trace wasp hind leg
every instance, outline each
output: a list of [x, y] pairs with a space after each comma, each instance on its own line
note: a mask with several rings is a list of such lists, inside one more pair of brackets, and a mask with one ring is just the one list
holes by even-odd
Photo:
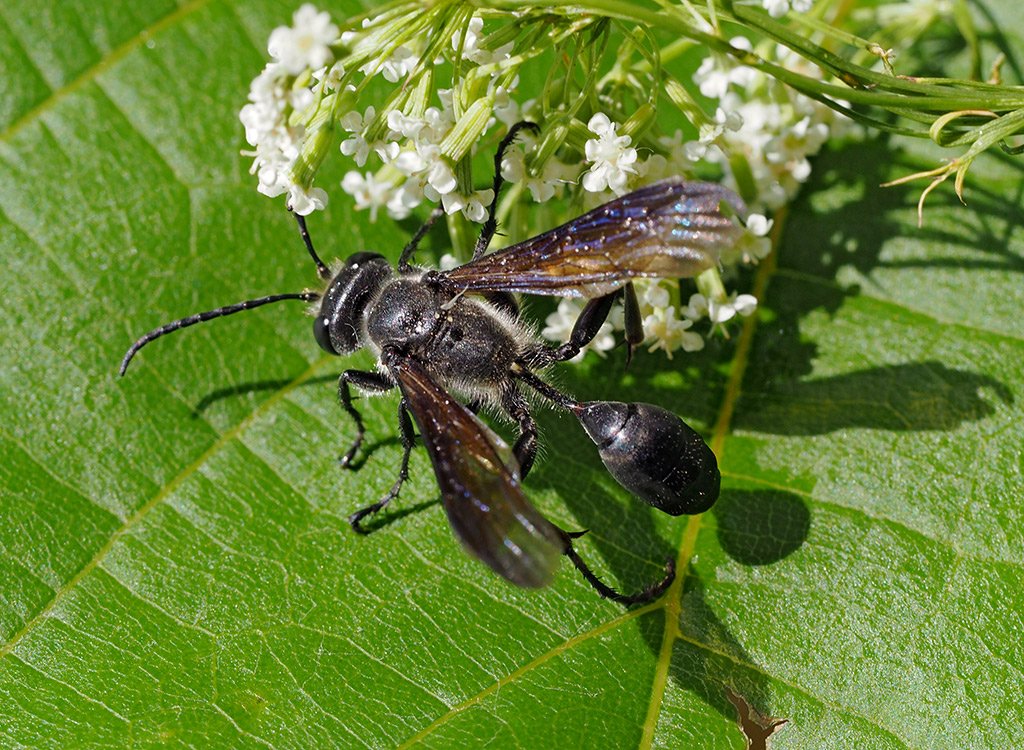
[[513, 453], [519, 465], [520, 479], [525, 479], [531, 469], [536, 457], [538, 448], [538, 431], [537, 424], [529, 410], [528, 403], [519, 390], [510, 383], [501, 393], [501, 405], [504, 410], [511, 418], [517, 422], [520, 434], [513, 448]]
[[558, 346], [538, 345], [526, 354], [525, 359], [532, 369], [541, 369], [555, 363], [572, 359], [588, 344], [594, 339], [607, 319], [613, 304], [621, 293], [617, 291], [610, 294], [590, 300], [583, 309], [575, 322], [568, 341]]
[[563, 553], [573, 564], [585, 579], [597, 592], [600, 596], [625, 605], [643, 604], [653, 601], [663, 595], [675, 579], [676, 572], [674, 560], [670, 559], [666, 560], [665, 575], [661, 579], [650, 584], [640, 591], [633, 594], [626, 595], [619, 592], [606, 584], [586, 565], [573, 546], [572, 541], [588, 532], [569, 532], [560, 529], [565, 542]]

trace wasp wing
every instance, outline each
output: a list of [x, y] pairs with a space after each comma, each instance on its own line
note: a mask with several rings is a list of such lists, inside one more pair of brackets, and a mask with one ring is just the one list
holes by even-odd
[[747, 209], [737, 194], [717, 184], [671, 179], [652, 184], [602, 205], [553, 230], [482, 257], [442, 274], [460, 291], [500, 291], [595, 298], [606, 295], [636, 277], [690, 278], [717, 264], [721, 250], [735, 242], [743, 230], [719, 209], [723, 201], [743, 216]]
[[520, 486], [517, 463], [506, 443], [464, 406], [444, 391], [416, 359], [393, 356], [387, 365], [398, 383], [420, 431], [442, 493], [442, 501], [453, 530], [466, 549], [509, 581], [522, 587], [537, 588], [551, 583], [566, 544], [559, 529], [548, 521], [529, 503]]

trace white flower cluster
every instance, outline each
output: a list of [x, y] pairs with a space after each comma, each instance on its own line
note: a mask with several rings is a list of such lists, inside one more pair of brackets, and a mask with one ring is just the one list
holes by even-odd
[[[770, 210], [777, 209], [790, 200], [810, 175], [809, 157], [817, 153], [828, 138], [849, 125], [849, 121], [827, 106], [794, 91], [752, 68], [740, 65], [722, 56], [708, 56], [693, 77], [702, 94], [719, 101], [719, 112], [734, 120], [731, 125], [727, 120], [721, 129], [712, 128], [701, 134], [700, 143], [705, 149], [702, 155], [708, 160], [719, 163], [726, 172], [732, 187], [738, 187], [729, 170], [730, 159], [741, 156], [749, 167], [754, 180], [757, 193], [755, 203]], [[777, 48], [775, 61], [784, 66], [820, 78], [820, 72], [808, 66], [798, 57], [784, 48]], [[750, 40], [738, 36], [729, 42], [738, 50], [752, 51]]]
[[[460, 16], [445, 31], [451, 38], [428, 40], [428, 33], [410, 33], [410, 26], [434, 11], [409, 4], [408, 12], [392, 10], [344, 33], [312, 5], [304, 5], [294, 14], [292, 25], [275, 29], [267, 46], [273, 60], [254, 81], [241, 115], [262, 194], [286, 195], [290, 207], [303, 216], [326, 205], [327, 194], [311, 182], [334, 132], [343, 131], [339, 151], [357, 167], [347, 172], [340, 186], [374, 222], [381, 213], [402, 220], [424, 201], [440, 204], [446, 213], [482, 223], [495, 196], [492, 189], [474, 190], [469, 164], [479, 142], [489, 142], [527, 115], [544, 124], [550, 121], [550, 96], [521, 103], [514, 98], [520, 65], [540, 53], [510, 40], [510, 25], [486, 35], [482, 16]], [[703, 162], [724, 175], [724, 182], [745, 196], [751, 212], [742, 216], [746, 230], [735, 245], [722, 251], [721, 266], [700, 276], [696, 292], [683, 304], [678, 281], [636, 281], [648, 349], [667, 353], [702, 350], [706, 338], [756, 310], [756, 298], [724, 289], [719, 270], [758, 262], [770, 252], [771, 211], [786, 203], [810, 174], [809, 159], [846, 120], [828, 108], [723, 55], [711, 55], [693, 76], [702, 94], [718, 103], [715, 114], [699, 124], [696, 140], [686, 140], [680, 130], [670, 137], [657, 132], [654, 104], [640, 104], [628, 118], [619, 110], [585, 112], [586, 126], [572, 117], [537, 136], [522, 130], [499, 164], [502, 177], [523, 187], [538, 204], [568, 193], [587, 208], [664, 177], [693, 174]], [[541, 333], [549, 339], [565, 340], [580, 311], [580, 302], [563, 299]], [[620, 305], [588, 347], [600, 353], [613, 347], [624, 324]], [[772, 16], [808, 10], [811, 0], [761, 0]], [[802, 60], [779, 47], [773, 60], [805, 74], [811, 72]], [[371, 86], [390, 92], [375, 106], [357, 106], [359, 97]], [[576, 92], [576, 102], [614, 101], [595, 90]], [[452, 88], [438, 88], [440, 66], [451, 62]], [[739, 37], [730, 42], [739, 50], [754, 51], [749, 40]], [[694, 330], [706, 318], [711, 324]]]
[[[459, 184], [454, 163], [443, 148], [459, 123], [452, 98], [457, 94], [450, 89], [437, 90], [440, 106], [428, 106], [421, 114], [412, 115], [395, 108], [386, 113], [384, 137], [372, 142], [365, 140], [374, 129], [376, 110], [371, 107], [363, 114], [352, 112], [342, 116], [339, 123], [351, 134], [341, 145], [342, 153], [353, 158], [357, 166], [363, 167], [373, 152], [384, 165], [375, 172], [348, 171], [341, 187], [355, 198], [356, 209], [370, 209], [371, 220], [375, 220], [382, 207], [392, 219], [403, 219], [425, 199], [440, 203], [447, 214], [461, 213], [470, 221], [483, 222], [495, 193], [490, 189], [477, 190]], [[451, 41], [452, 54], [461, 50], [463, 57], [479, 66], [496, 66], [495, 71], [509, 58], [512, 42], [490, 50], [482, 33], [483, 19], [474, 16], [464, 31], [453, 35]], [[358, 70], [370, 77], [380, 74], [391, 83], [404, 82], [420, 63], [420, 51], [407, 44], [394, 49], [387, 60], [369, 61]], [[486, 130], [490, 114], [508, 124], [520, 120], [520, 110], [506, 88], [493, 81], [488, 93], [493, 100], [492, 112], [484, 114], [482, 124]], [[363, 31], [343, 33], [342, 41], [356, 51], [372, 48], [379, 32], [376, 18], [363, 21]]]
[[326, 13], [320, 13], [311, 5], [300, 6], [293, 16], [293, 26], [276, 28], [271, 34], [267, 49], [273, 58], [251, 85], [248, 103], [240, 111], [240, 119], [245, 128], [246, 139], [255, 149], [243, 154], [255, 158], [250, 172], [258, 175], [258, 190], [271, 198], [287, 193], [289, 206], [301, 216], [325, 207], [327, 199], [325, 191], [300, 184], [293, 178], [293, 170], [306, 140], [306, 128], [299, 124], [289, 124], [290, 113], [303, 111], [314, 104], [314, 93], [306, 87], [293, 88], [295, 76], [306, 70], [322, 68], [334, 58], [329, 46], [338, 40], [338, 30]]

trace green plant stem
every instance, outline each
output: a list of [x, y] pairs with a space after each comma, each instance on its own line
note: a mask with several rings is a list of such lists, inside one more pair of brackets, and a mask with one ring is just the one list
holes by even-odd
[[[941, 83], [898, 78], [856, 65], [816, 44], [755, 8], [730, 4], [719, 12], [722, 18], [753, 28], [793, 50], [838, 78], [851, 83], [849, 87], [828, 83], [793, 72], [744, 50], [734, 48], [723, 38], [701, 31], [676, 14], [642, 7], [622, 0], [579, 0], [573, 7], [620, 20], [672, 32], [707, 45], [712, 51], [730, 55], [743, 64], [757, 69], [810, 96], [844, 100], [852, 103], [878, 107], [890, 111], [899, 109], [939, 113], [966, 109], [1013, 110], [1024, 107], [1024, 88], [972, 82]], [[476, 5], [495, 9], [552, 8], [551, 0], [475, 0]], [[926, 133], [908, 131], [919, 137], [927, 137]]]

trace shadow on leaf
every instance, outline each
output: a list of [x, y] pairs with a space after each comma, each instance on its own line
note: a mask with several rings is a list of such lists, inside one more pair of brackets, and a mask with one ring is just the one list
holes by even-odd
[[[217, 389], [202, 397], [192, 410], [192, 419], [199, 419], [212, 406], [220, 401], [263, 392], [276, 392], [294, 383], [294, 378], [277, 378], [241, 383], [233, 386]], [[337, 374], [327, 374], [311, 378], [303, 382], [300, 387], [305, 387], [322, 384], [339, 380]]]
[[746, 565], [758, 566], [775, 563], [799, 549], [807, 538], [811, 522], [810, 512], [806, 502], [796, 494], [779, 490], [748, 490], [726, 489], [710, 512], [716, 517], [718, 540], [724, 551], [736, 561]]
[[949, 367], [937, 360], [871, 368], [817, 380], [797, 380], [772, 384], [769, 390], [744, 394], [744, 407], [734, 418], [734, 427], [770, 434], [797, 435], [816, 435], [849, 428], [868, 428], [896, 431], [952, 430], [967, 421], [979, 420], [994, 413], [994, 407], [981, 394], [988, 390], [1005, 403], [1012, 403], [1013, 395], [1005, 385], [989, 376]]

